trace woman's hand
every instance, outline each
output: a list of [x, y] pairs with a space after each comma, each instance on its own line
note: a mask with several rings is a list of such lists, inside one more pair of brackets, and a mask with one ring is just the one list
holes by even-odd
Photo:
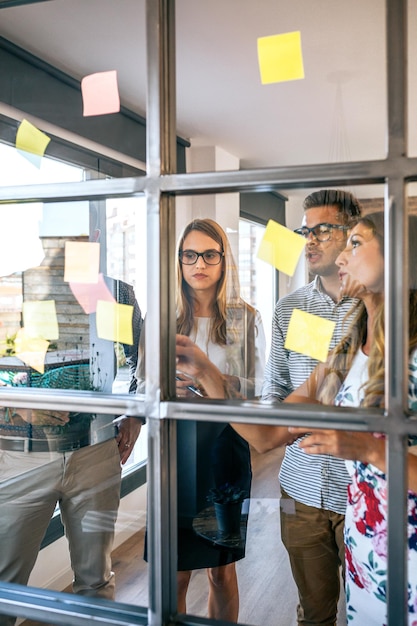
[[364, 285], [357, 280], [352, 278], [346, 274], [341, 278], [340, 287], [340, 300], [344, 297], [356, 298], [360, 299], [368, 293]]
[[176, 342], [177, 370], [188, 377], [192, 380], [196, 379], [198, 380], [204, 370], [212, 365], [208, 358], [204, 353], [189, 337], [182, 335], [176, 335]]
[[[194, 379], [181, 372], [177, 369], [176, 382], [176, 393], [177, 397], [195, 397], [196, 395], [200, 396], [204, 396], [203, 390], [197, 387]], [[193, 388], [196, 391], [192, 391]]]
[[[342, 459], [357, 460], [367, 463], [371, 463], [383, 471], [385, 471], [385, 443], [384, 439], [377, 439], [370, 433], [366, 433], [355, 431], [328, 430], [312, 429], [306, 437], [300, 440], [298, 444], [300, 448], [309, 454], [328, 454]], [[289, 431], [294, 435], [302, 436], [306, 435], [306, 428], [289, 427]]]
[[[182, 335], [176, 335], [176, 355], [177, 369], [180, 378], [190, 377], [195, 385], [194, 381], [198, 381], [198, 383], [204, 390], [206, 395], [213, 398], [222, 398], [226, 397], [225, 386], [225, 380], [223, 376], [216, 366], [211, 362], [207, 356], [189, 337]], [[181, 381], [177, 381], [177, 388], [183, 389], [184, 385], [179, 385]], [[182, 396], [185, 393], [181, 391]]]

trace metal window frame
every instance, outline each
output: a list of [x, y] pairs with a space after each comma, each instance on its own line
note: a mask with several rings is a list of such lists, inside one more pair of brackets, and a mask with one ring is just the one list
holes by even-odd
[[[406, 407], [407, 309], [405, 260], [395, 252], [407, 249], [406, 184], [417, 180], [417, 159], [406, 156], [406, 116], [407, 0], [386, 0], [388, 103], [388, 151], [385, 159], [361, 162], [189, 174], [175, 174], [175, 0], [147, 0], [148, 116], [147, 175], [140, 178], [0, 188], [0, 202], [21, 202], [96, 199], [147, 194], [149, 252], [148, 257], [149, 312], [146, 332], [153, 349], [148, 356], [146, 399], [118, 396], [103, 396], [49, 391], [39, 394], [24, 390], [0, 391], [3, 405], [85, 410], [149, 416], [149, 507], [150, 595], [148, 612], [123, 605], [82, 599], [0, 583], [0, 611], [7, 606], [19, 607], [20, 615], [56, 624], [58, 614], [68, 624], [95, 624], [99, 613], [101, 624], [209, 624], [211, 620], [176, 616], [175, 527], [176, 512], [175, 491], [176, 470], [175, 465], [176, 419], [224, 421], [228, 420], [287, 425], [292, 420], [300, 425], [387, 432], [389, 506], [388, 513], [389, 530], [388, 615], [390, 626], [407, 625], [406, 600], [406, 434], [417, 434], [417, 421], [408, 418]], [[333, 412], [330, 407], [303, 406], [303, 421], [295, 405], [272, 407], [236, 401], [214, 401], [195, 404], [176, 402], [174, 398], [174, 368], [175, 314], [171, 291], [173, 277], [169, 262], [174, 246], [175, 195], [257, 191], [344, 185], [364, 185], [376, 183], [385, 184], [386, 248], [386, 364], [386, 385], [387, 407], [383, 413], [377, 410]]]

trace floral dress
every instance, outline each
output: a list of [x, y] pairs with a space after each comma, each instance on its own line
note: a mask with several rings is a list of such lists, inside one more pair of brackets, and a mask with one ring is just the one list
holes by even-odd
[[[386, 475], [373, 465], [355, 461], [346, 461], [347, 468], [352, 478], [352, 482], [348, 489], [348, 501], [345, 522], [346, 596], [348, 624], [358, 626], [386, 626], [388, 620], [387, 615], [387, 508], [388, 500]], [[408, 626], [417, 626], [417, 494], [408, 491]], [[339, 391], [335, 401], [337, 406], [359, 406], [363, 399], [363, 391], [361, 387], [367, 378], [367, 358], [361, 351], [356, 355], [350, 371]], [[417, 351], [412, 354], [409, 367], [409, 404], [412, 409], [417, 409]], [[417, 438], [409, 437], [409, 445], [417, 445]]]

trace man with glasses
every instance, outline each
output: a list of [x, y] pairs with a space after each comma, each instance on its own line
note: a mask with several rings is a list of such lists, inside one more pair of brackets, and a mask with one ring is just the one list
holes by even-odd
[[[344, 565], [344, 545], [343, 536], [344, 516], [349, 478], [343, 461], [327, 455], [313, 456], [305, 455], [296, 443], [287, 446], [279, 475], [281, 488], [281, 537], [289, 555], [292, 573], [298, 589], [299, 599], [297, 610], [298, 625], [335, 626], [340, 588], [340, 567]], [[271, 351], [266, 368], [262, 399], [282, 400], [307, 379], [317, 363], [314, 359], [284, 347], [290, 319], [294, 308], [334, 321], [336, 325], [330, 348], [334, 347], [343, 335], [343, 319], [353, 303], [349, 298], [339, 299], [340, 288], [336, 258], [345, 247], [348, 223], [362, 212], [359, 203], [352, 194], [339, 190], [321, 190], [310, 195], [303, 202], [304, 214], [302, 227], [295, 231], [307, 239], [305, 254], [312, 282], [278, 301], [274, 312]], [[283, 427], [283, 443], [288, 437], [287, 428]]]

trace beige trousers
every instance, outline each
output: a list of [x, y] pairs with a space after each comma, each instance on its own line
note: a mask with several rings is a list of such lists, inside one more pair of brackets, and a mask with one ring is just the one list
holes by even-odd
[[[0, 451], [0, 580], [22, 584], [26, 584], [37, 557], [41, 542], [57, 504], [60, 508], [60, 513], [69, 545], [71, 564], [74, 573], [73, 590], [79, 594], [113, 599], [115, 583], [111, 565], [111, 553], [114, 536], [114, 530], [120, 498], [120, 484], [121, 476], [120, 459], [116, 441], [112, 439], [102, 443], [82, 448], [73, 452], [47, 452], [33, 453]], [[0, 616], [0, 625], [13, 624], [15, 619]]]

